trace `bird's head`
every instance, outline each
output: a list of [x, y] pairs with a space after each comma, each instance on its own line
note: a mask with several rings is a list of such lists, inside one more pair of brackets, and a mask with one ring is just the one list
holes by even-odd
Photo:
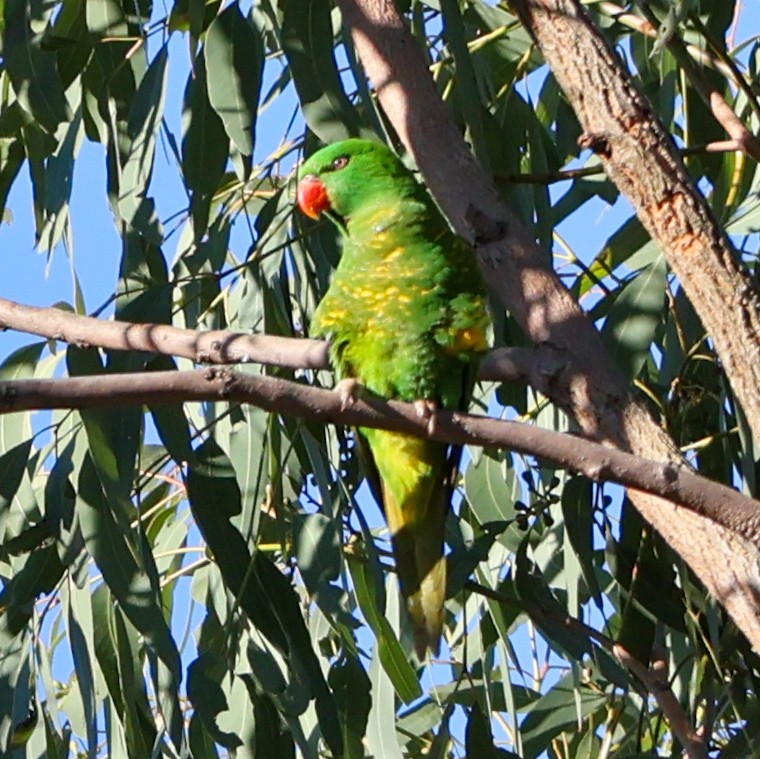
[[314, 220], [324, 214], [343, 227], [353, 215], [370, 204], [373, 198], [381, 197], [385, 193], [398, 191], [406, 182], [416, 183], [411, 173], [388, 147], [380, 143], [362, 139], [351, 139], [335, 143], [321, 149], [308, 158], [300, 168], [300, 180], [297, 187], [297, 203], [302, 212]]

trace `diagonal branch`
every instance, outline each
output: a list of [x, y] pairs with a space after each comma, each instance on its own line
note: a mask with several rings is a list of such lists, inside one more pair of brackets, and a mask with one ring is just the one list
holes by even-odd
[[[701, 68], [693, 61], [685, 44], [676, 33], [667, 38], [666, 45], [700, 97], [710, 110], [716, 120], [733, 140], [740, 145], [742, 152], [760, 162], [760, 141], [752, 133], [726, 101], [722, 94], [713, 87]], [[652, 27], [657, 23], [657, 18], [645, 3], [639, 6]], [[733, 78], [733, 73], [728, 73], [729, 78]], [[744, 80], [742, 76], [737, 82]]]
[[[583, 144], [598, 153], [610, 178], [628, 198], [646, 229], [660, 245], [711, 338], [733, 389], [745, 413], [756, 440], [760, 440], [760, 308], [760, 292], [751, 277], [744, 271], [733, 247], [701, 193], [695, 187], [672, 140], [616, 54], [576, 0], [511, 0], [511, 5], [538, 44], [584, 128]], [[714, 97], [714, 105], [723, 108]]]
[[703, 759], [707, 756], [705, 743], [702, 737], [692, 727], [684, 710], [673, 692], [664, 669], [647, 666], [614, 640], [581, 621], [568, 615], [563, 615], [534, 601], [522, 598], [519, 599], [471, 580], [464, 587], [472, 592], [494, 600], [510, 608], [515, 608], [526, 613], [539, 625], [558, 625], [574, 633], [586, 636], [613, 655], [638, 679], [657, 702], [668, 721], [672, 731], [684, 747], [688, 759]]
[[150, 405], [180, 401], [234, 401], [250, 403], [267, 411], [288, 414], [319, 422], [389, 429], [456, 444], [507, 448], [517, 453], [536, 456], [585, 475], [596, 482], [611, 481], [668, 499], [722, 524], [760, 545], [760, 503], [742, 494], [670, 461], [657, 461], [637, 456], [587, 440], [521, 423], [441, 410], [437, 411], [435, 430], [428, 430], [429, 420], [421, 419], [413, 404], [384, 400], [364, 392], [349, 408], [343, 408], [340, 393], [272, 377], [244, 374], [225, 368], [209, 367], [201, 370], [113, 374], [57, 379], [12, 380], [0, 382], [0, 413], [37, 409], [111, 407], [118, 405]]
[[[593, 326], [549, 266], [545, 256], [511, 211], [504, 206], [490, 178], [478, 167], [435, 88], [421, 50], [392, 0], [338, 0], [338, 5], [362, 63], [388, 119], [415, 160], [434, 196], [458, 233], [475, 244], [488, 282], [536, 345], [548, 343], [573, 358], [566, 370], [553, 377], [548, 394], [554, 402], [569, 410], [587, 435], [607, 440], [624, 449], [665, 460], [679, 460], [676, 447], [642, 407], [631, 399], [628, 385], [615, 366]], [[757, 568], [758, 552], [753, 546], [694, 513], [679, 509], [663, 500], [632, 489], [629, 497], [639, 511], [665, 538], [709, 589], [724, 605], [756, 650], [760, 652], [760, 579]]]

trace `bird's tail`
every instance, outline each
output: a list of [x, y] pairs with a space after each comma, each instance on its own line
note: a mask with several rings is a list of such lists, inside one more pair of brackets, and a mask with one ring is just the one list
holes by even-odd
[[365, 430], [379, 478], [382, 502], [392, 539], [400, 587], [413, 627], [417, 654], [422, 660], [428, 649], [435, 655], [439, 653], [446, 589], [446, 563], [443, 555], [445, 522], [450, 503], [451, 487], [451, 472], [447, 462], [447, 445], [399, 433], [376, 430]]
[[433, 525], [397, 525], [396, 531], [392, 533], [392, 537], [400, 587], [413, 628], [417, 655], [422, 661], [428, 648], [434, 656], [438, 656], [443, 625], [444, 605], [446, 589], [446, 562], [443, 553], [443, 530]]

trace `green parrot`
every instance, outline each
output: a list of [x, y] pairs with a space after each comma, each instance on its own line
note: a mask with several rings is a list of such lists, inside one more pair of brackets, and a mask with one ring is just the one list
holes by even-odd
[[[314, 313], [310, 334], [329, 338], [331, 359], [345, 404], [351, 404], [356, 384], [386, 398], [412, 402], [434, 428], [436, 408], [466, 410], [471, 397], [477, 362], [488, 346], [489, 319], [483, 280], [472, 249], [452, 232], [425, 189], [387, 146], [368, 140], [352, 139], [330, 145], [313, 154], [301, 167], [296, 199], [301, 210], [312, 219], [324, 215], [338, 227], [343, 239], [341, 259], [326, 294]], [[417, 653], [422, 660], [428, 648], [436, 655], [439, 651], [446, 586], [444, 527], [458, 471], [461, 447], [396, 432], [360, 427], [357, 437], [368, 478], [388, 522], [401, 592], [413, 626]]]

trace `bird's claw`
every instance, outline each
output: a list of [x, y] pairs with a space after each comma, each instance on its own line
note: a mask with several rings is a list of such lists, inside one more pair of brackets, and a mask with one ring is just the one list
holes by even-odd
[[436, 401], [428, 399], [420, 399], [413, 402], [418, 417], [427, 421], [427, 434], [432, 435], [437, 431], [437, 417], [438, 405]]
[[357, 399], [358, 389], [360, 386], [359, 382], [353, 378], [344, 378], [337, 383], [334, 389], [338, 394], [341, 404], [341, 410], [344, 411], [354, 405]]

